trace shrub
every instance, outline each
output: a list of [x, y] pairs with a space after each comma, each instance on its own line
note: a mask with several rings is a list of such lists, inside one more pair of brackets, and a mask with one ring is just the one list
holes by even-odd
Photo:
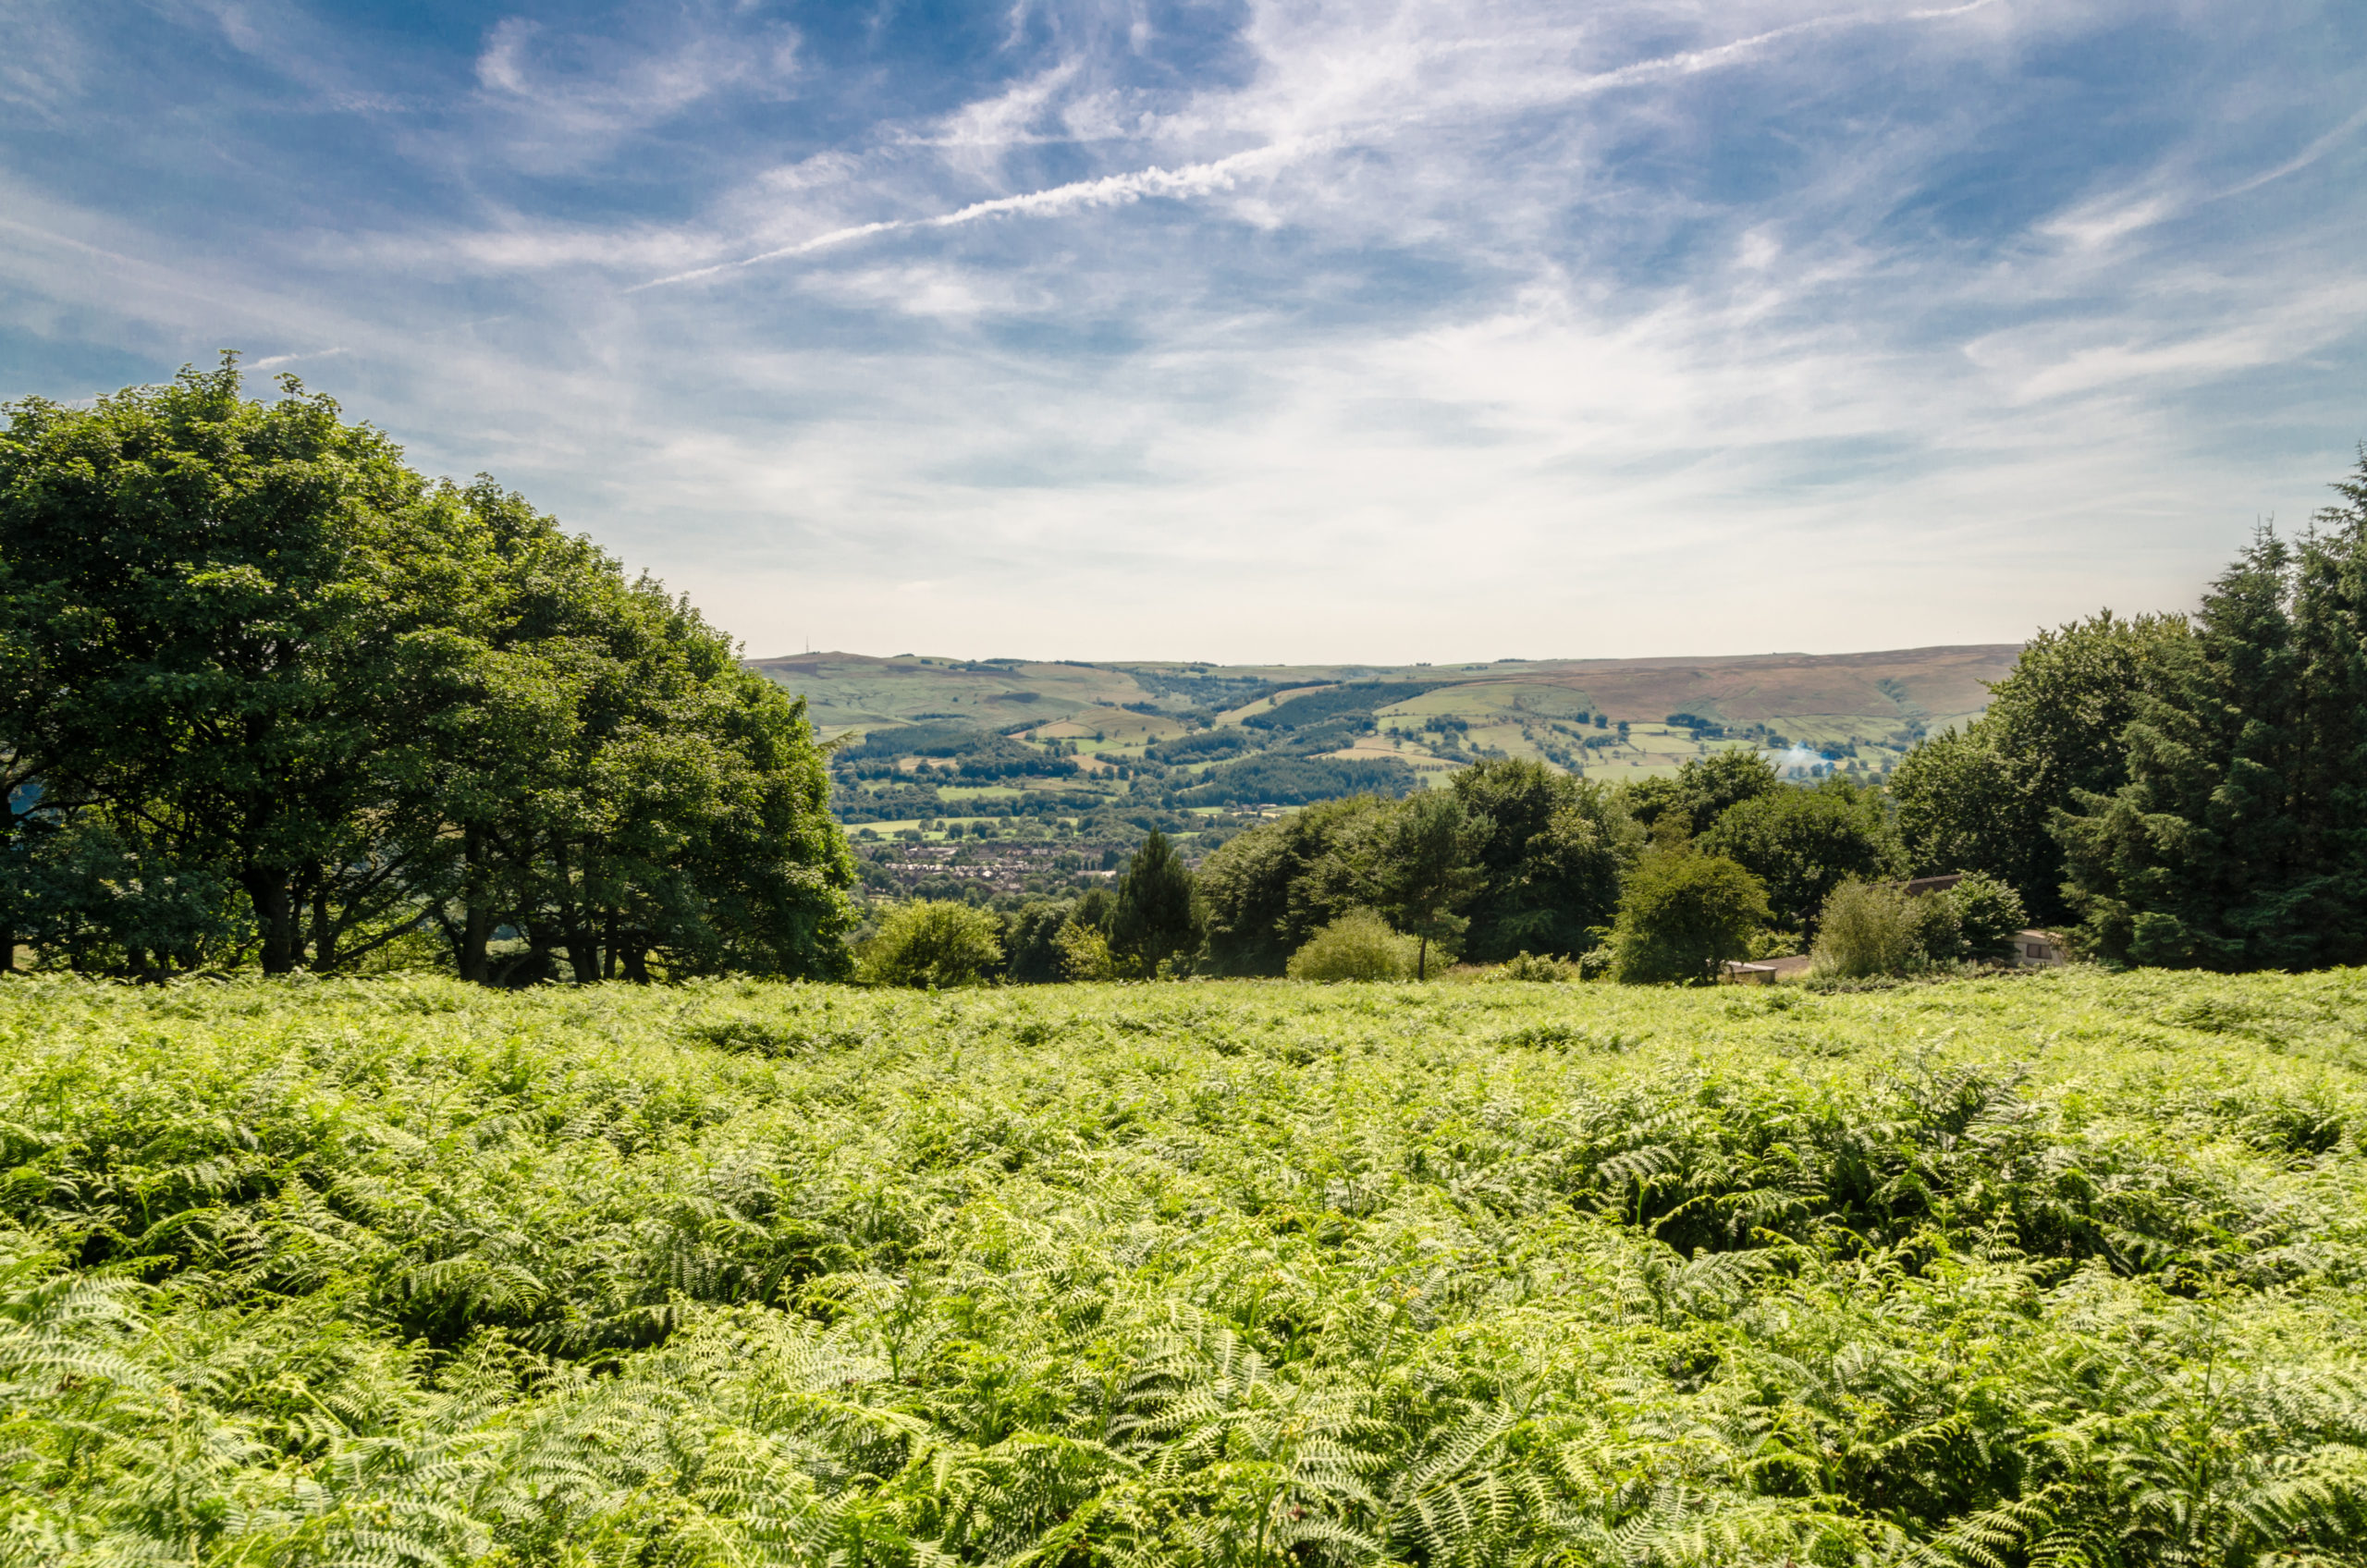
[[1367, 909], [1353, 910], [1324, 926], [1289, 959], [1286, 971], [1290, 978], [1322, 982], [1402, 980], [1413, 974], [1417, 960], [1417, 941], [1392, 929], [1379, 913]]
[[1963, 956], [1978, 961], [1997, 962], [2012, 957], [2015, 935], [2029, 924], [2029, 916], [2019, 893], [1997, 878], [1979, 871], [1968, 873], [1947, 895], [1956, 910]]
[[[2010, 956], [2013, 937], [2028, 919], [2016, 891], [1983, 873], [1968, 873], [1955, 887], [1911, 898], [1895, 886], [1849, 882], [1835, 889], [1826, 904], [1814, 949], [1816, 973], [1843, 979], [1902, 974], [1936, 964], [1999, 962]], [[1828, 937], [1821, 923], [1836, 918], [1845, 924]]]
[[1098, 929], [1071, 919], [1061, 927], [1054, 939], [1059, 954], [1059, 967], [1061, 979], [1078, 983], [1109, 981], [1116, 976], [1116, 962], [1107, 937]]
[[1837, 887], [1825, 901], [1812, 951], [1814, 973], [1852, 978], [1902, 974], [1924, 962], [1925, 915], [1917, 904], [1933, 904], [1953, 920], [1953, 907], [1936, 900], [1911, 900], [1898, 887], [1849, 880]]
[[1553, 983], [1567, 981], [1578, 977], [1579, 970], [1576, 962], [1533, 955], [1525, 950], [1487, 973], [1485, 978], [1492, 981]]
[[987, 972], [1001, 962], [1000, 923], [992, 913], [952, 900], [923, 900], [902, 904], [889, 912], [861, 954], [861, 975], [872, 985], [945, 988], [979, 984]]
[[1707, 984], [1714, 978], [1721, 964], [1748, 956], [1753, 937], [1771, 918], [1766, 889], [1757, 877], [1731, 859], [1685, 851], [1662, 851], [1644, 857], [1627, 880], [1613, 937], [1618, 979], [1639, 984]]

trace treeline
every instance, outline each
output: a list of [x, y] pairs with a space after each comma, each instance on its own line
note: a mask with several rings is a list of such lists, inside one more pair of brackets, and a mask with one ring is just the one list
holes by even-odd
[[[2074, 949], [2113, 963], [2239, 970], [2367, 963], [2367, 449], [2300, 541], [2262, 533], [2209, 589], [2196, 616], [2097, 617], [2035, 637], [1981, 718], [1918, 743], [1884, 789], [1835, 774], [1808, 787], [1786, 784], [1758, 753], [1737, 750], [1688, 763], [1675, 776], [1610, 787], [1519, 759], [1487, 759], [1459, 772], [1445, 790], [1328, 800], [1234, 838], [1204, 861], [1164, 924], [1110, 926], [1113, 973], [1423, 974], [1440, 956], [1489, 964], [1544, 958], [1637, 981], [1709, 980], [1730, 961], [1804, 951], [1844, 976], [2003, 960], [2027, 920], [2064, 929]], [[972, 922], [970, 974], [1023, 979], [1080, 977], [1031, 953], [1029, 932], [1104, 919], [1082, 904]], [[1351, 715], [1372, 695], [1358, 687], [1333, 705]], [[1927, 891], [1907, 881], [1956, 878]]]
[[[1690, 763], [1675, 777], [1617, 786], [1567, 776], [1531, 759], [1490, 759], [1460, 771], [1446, 787], [1395, 800], [1369, 794], [1323, 802], [1231, 839], [1191, 872], [1154, 833], [1112, 890], [1071, 900], [1033, 900], [999, 912], [924, 901], [892, 913], [865, 949], [874, 979], [942, 985], [997, 978], [1024, 982], [1184, 974], [1329, 977], [1326, 968], [1422, 977], [1443, 962], [1587, 957], [1636, 979], [1708, 978], [1719, 962], [1810, 940], [1826, 900], [1844, 884], [1900, 875], [1909, 857], [1878, 794], [1838, 777], [1807, 789], [1789, 785], [1756, 753], [1736, 750]], [[1686, 908], [1705, 896], [1748, 917], [1687, 923]]]
[[483, 477], [466, 487], [423, 478], [386, 437], [286, 377], [276, 401], [248, 400], [230, 355], [219, 368], [70, 409], [38, 398], [12, 405], [0, 448], [0, 759], [8, 806], [0, 851], [0, 961], [147, 977], [257, 962], [266, 972], [352, 970], [402, 952], [427, 954], [482, 982], [656, 977], [724, 970], [806, 976], [844, 974], [852, 867], [802, 704], [739, 665], [736, 647], [693, 611]]
[[1945, 864], [1989, 871], [2028, 891], [2043, 914], [2074, 922], [2090, 950], [2113, 962], [2220, 970], [2300, 969], [2367, 962], [2367, 448], [2359, 466], [2299, 542], [2263, 532], [2210, 587], [2196, 616], [2096, 617], [2036, 639], [1981, 718], [1928, 741], [1904, 761], [1892, 785], [1900, 821], [1921, 870]]

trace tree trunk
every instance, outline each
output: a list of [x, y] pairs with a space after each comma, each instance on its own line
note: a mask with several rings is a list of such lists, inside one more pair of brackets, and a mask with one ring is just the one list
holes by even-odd
[[456, 962], [461, 978], [466, 982], [483, 985], [491, 984], [488, 947], [495, 922], [492, 911], [484, 905], [471, 904], [465, 907], [456, 954]]
[[617, 913], [612, 908], [605, 913], [603, 925], [602, 962], [601, 977], [604, 981], [614, 979], [618, 964]]
[[312, 970], [315, 973], [328, 973], [337, 962], [335, 932], [330, 914], [330, 900], [327, 889], [324, 887], [314, 892], [312, 902]]
[[590, 923], [579, 916], [568, 918], [562, 929], [564, 944], [576, 985], [590, 985], [599, 978], [599, 948]]
[[240, 879], [252, 905], [263, 937], [260, 964], [267, 975], [291, 973], [300, 962], [302, 943], [297, 905], [284, 873], [255, 868], [243, 873]]
[[546, 922], [530, 920], [522, 926], [530, 948], [524, 971], [528, 978], [527, 984], [540, 984], [550, 976], [551, 964], [550, 952], [556, 944], [555, 936]]
[[1417, 952], [1417, 982], [1426, 981], [1428, 937], [1425, 936], [1420, 938]]
[[624, 977], [629, 983], [647, 986], [651, 981], [645, 963], [645, 948], [637, 940], [628, 939], [623, 947], [621, 956]]

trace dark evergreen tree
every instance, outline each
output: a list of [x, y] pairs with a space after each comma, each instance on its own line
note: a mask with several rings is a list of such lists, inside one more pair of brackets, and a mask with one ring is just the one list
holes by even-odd
[[1162, 962], [1192, 956], [1199, 949], [1201, 925], [1192, 874], [1162, 832], [1153, 830], [1132, 858], [1119, 881], [1110, 919], [1110, 946], [1129, 973], [1152, 975]]
[[2108, 611], [2033, 637], [2010, 674], [1993, 686], [1990, 707], [1960, 731], [1950, 728], [1912, 749], [1888, 785], [1913, 875], [1981, 870], [2019, 891], [2034, 918], [2052, 923], [2067, 918], [2064, 856], [2051, 824], [2082, 791], [2110, 794], [2129, 778], [2122, 734], [2150, 693], [2158, 695], [2189, 635], [2184, 617], [2118, 617]]
[[2294, 545], [2263, 532], [2206, 594], [2195, 633], [2124, 733], [2128, 780], [2113, 792], [2083, 791], [2055, 824], [2068, 861], [2068, 892], [2089, 939], [2106, 958], [2140, 964], [2221, 969], [2305, 968], [2367, 961], [2367, 455], [2358, 473], [2339, 487], [2348, 504], [2320, 513], [2317, 529]]

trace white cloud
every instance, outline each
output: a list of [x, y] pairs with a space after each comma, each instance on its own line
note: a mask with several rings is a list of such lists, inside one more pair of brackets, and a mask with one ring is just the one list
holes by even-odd
[[[2133, 4], [1918, 6], [1615, 0], [1580, 11], [1525, 0], [1258, 1], [1221, 69], [1180, 79], [1137, 68], [1161, 43], [1134, 26], [1013, 9], [1010, 62], [960, 102], [868, 114], [840, 102], [828, 139], [728, 111], [837, 84], [733, 14], [621, 43], [506, 23], [486, 38], [467, 102], [411, 144], [469, 196], [405, 221], [292, 228], [208, 250], [29, 185], [0, 223], [0, 274], [64, 319], [112, 319], [123, 342], [242, 341], [275, 364], [341, 345], [338, 394], [441, 470], [490, 470], [693, 594], [754, 643], [1081, 656], [1409, 657], [1838, 648], [2001, 639], [2089, 607], [2179, 603], [2261, 509], [2300, 513], [2342, 456], [2356, 407], [2326, 390], [2360, 360], [2359, 202], [2337, 178], [2360, 120], [2317, 119], [2235, 172], [2207, 101], [2147, 149], [2057, 178], [2018, 119], [2044, 112], [2079, 137], [2087, 108], [2047, 98], [2025, 56], [2150, 15]], [[605, 210], [513, 177], [557, 170], [574, 193], [602, 159], [696, 138], [698, 183]], [[2290, 384], [2233, 399], [2233, 377]]]

